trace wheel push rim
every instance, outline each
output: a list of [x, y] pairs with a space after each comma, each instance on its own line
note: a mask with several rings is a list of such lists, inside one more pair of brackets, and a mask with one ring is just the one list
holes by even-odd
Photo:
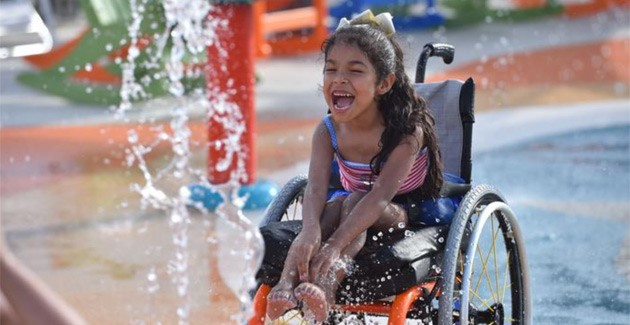
[[[523, 317], [525, 307], [523, 287], [523, 275], [519, 261], [519, 251], [518, 242], [514, 237], [518, 230], [514, 231], [509, 220], [513, 218], [513, 212], [504, 202], [492, 202], [485, 207], [478, 216], [466, 250], [466, 260], [463, 264], [463, 273], [459, 319], [459, 324], [468, 324], [469, 320], [475, 324], [525, 324]], [[486, 230], [489, 223], [491, 231], [490, 236], [483, 236], [484, 230]], [[475, 265], [474, 261], [478, 255], [480, 264]], [[501, 247], [499, 242], [501, 239], [505, 244]], [[501, 253], [502, 247], [506, 252]], [[480, 245], [483, 239], [484, 245]], [[485, 252], [483, 248], [488, 248]]]

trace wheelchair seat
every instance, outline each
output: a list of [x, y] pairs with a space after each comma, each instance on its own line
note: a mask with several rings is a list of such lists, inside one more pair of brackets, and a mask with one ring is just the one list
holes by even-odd
[[[350, 275], [346, 277], [340, 286], [340, 290], [338, 294], [338, 303], [355, 303], [376, 300], [391, 296], [403, 291], [424, 280], [431, 275], [435, 276], [439, 269], [436, 262], [439, 258], [438, 253], [443, 250], [448, 226], [433, 226], [424, 228], [410, 230], [401, 238], [383, 238], [375, 233], [369, 233], [366, 247], [357, 255]], [[257, 275], [258, 282], [274, 286], [279, 280], [287, 253], [292, 242], [302, 229], [302, 223], [298, 220], [271, 223], [261, 228], [261, 233], [264, 239], [266, 247], [262, 265]], [[381, 239], [374, 242], [373, 238]]]

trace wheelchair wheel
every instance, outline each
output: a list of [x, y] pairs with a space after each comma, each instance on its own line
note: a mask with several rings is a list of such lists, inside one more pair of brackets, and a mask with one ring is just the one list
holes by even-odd
[[472, 189], [463, 200], [450, 228], [442, 264], [443, 275], [441, 293], [439, 300], [439, 324], [527, 324], [531, 324], [531, 309], [528, 272], [522, 236], [514, 215], [501, 194], [491, 186], [481, 185]]
[[306, 175], [298, 175], [293, 178], [283, 186], [281, 190], [268, 207], [265, 212], [264, 217], [260, 225], [261, 227], [271, 222], [301, 219], [302, 199], [303, 201], [304, 192], [308, 179]]

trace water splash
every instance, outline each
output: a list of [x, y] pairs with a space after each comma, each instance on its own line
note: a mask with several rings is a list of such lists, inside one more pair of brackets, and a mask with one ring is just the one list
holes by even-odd
[[[248, 219], [244, 216], [241, 209], [244, 202], [243, 198], [233, 197], [232, 200], [224, 200], [235, 204], [224, 204], [218, 207], [217, 213], [221, 218], [221, 231], [217, 233], [219, 248], [218, 258], [221, 262], [219, 267], [222, 278], [235, 294], [240, 304], [240, 311], [231, 318], [238, 324], [246, 324], [249, 316], [253, 311], [251, 301], [250, 290], [256, 287], [255, 274], [262, 263], [264, 242], [257, 227]], [[235, 269], [245, 275], [239, 278], [234, 276]], [[237, 190], [228, 191], [235, 195]]]
[[[240, 108], [230, 101], [224, 86], [233, 92], [236, 85], [212, 85], [212, 77], [205, 89], [187, 87], [185, 79], [198, 78], [209, 71], [204, 71], [206, 49], [211, 46], [218, 47], [219, 57], [211, 59], [225, 60], [227, 54], [218, 40], [219, 31], [227, 26], [225, 18], [217, 18], [214, 6], [203, 0], [166, 0], [159, 2], [148, 0], [130, 0], [131, 20], [129, 27], [129, 46], [127, 56], [122, 65], [121, 103], [114, 111], [116, 118], [128, 121], [127, 112], [131, 110], [135, 101], [152, 98], [144, 88], [156, 82], [163, 82], [170, 95], [176, 100], [171, 109], [171, 119], [168, 126], [155, 126], [147, 128], [156, 136], [148, 143], [144, 143], [139, 130], [133, 129], [128, 132], [129, 147], [126, 151], [126, 162], [129, 167], [136, 166], [144, 177], [144, 184], [132, 184], [131, 189], [140, 195], [142, 208], [160, 209], [168, 214], [175, 254], [168, 264], [168, 273], [179, 297], [179, 304], [175, 311], [179, 324], [188, 324], [190, 315], [188, 270], [189, 266], [188, 241], [188, 230], [191, 220], [188, 208], [191, 194], [188, 187], [192, 180], [215, 188], [207, 182], [205, 174], [190, 167], [190, 143], [191, 131], [188, 127], [189, 110], [201, 107], [207, 111], [207, 119], [217, 122], [225, 128], [225, 136], [209, 144], [225, 151], [225, 156], [216, 163], [216, 170], [225, 171], [232, 167], [231, 178], [227, 184], [216, 187], [225, 202], [216, 212], [221, 221], [235, 230], [229, 241], [217, 235], [217, 242], [241, 262], [238, 270], [231, 264], [232, 271], [229, 277], [224, 277], [225, 282], [234, 282], [234, 273], [243, 275], [239, 281], [229, 286], [239, 299], [240, 311], [232, 319], [238, 323], [244, 323], [251, 312], [251, 299], [248, 291], [255, 286], [254, 275], [261, 263], [263, 242], [257, 227], [250, 222], [242, 213], [243, 198], [237, 196], [239, 184], [248, 180], [244, 162], [247, 154], [240, 142], [246, 129]], [[169, 143], [173, 155], [167, 165], [153, 171], [146, 157], [163, 143]], [[147, 293], [152, 295], [160, 289], [154, 267], [145, 277], [149, 283]], [[145, 21], [147, 13], [155, 14], [157, 4], [162, 6], [157, 8], [163, 15], [162, 23]], [[146, 39], [146, 24], [153, 33], [150, 46], [144, 48], [141, 43]], [[159, 180], [179, 181], [174, 194], [170, 187], [160, 185]], [[137, 73], [138, 67], [151, 72], [141, 76]]]

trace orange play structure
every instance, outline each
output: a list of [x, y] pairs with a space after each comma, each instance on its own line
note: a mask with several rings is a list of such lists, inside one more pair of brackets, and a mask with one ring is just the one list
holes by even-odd
[[576, 1], [572, 3], [564, 3], [565, 10], [564, 11], [566, 16], [575, 18], [580, 17], [586, 16], [602, 11], [607, 10], [611, 8], [617, 7], [623, 10], [627, 10], [628, 7], [630, 7], [630, 1], [626, 0], [591, 0], [587, 1]]
[[253, 1], [254, 39], [256, 57], [263, 58], [273, 55], [284, 55], [304, 53], [319, 50], [322, 43], [328, 35], [326, 21], [328, 14], [327, 0], [313, 0], [309, 6], [293, 7], [299, 1], [282, 0], [284, 1]]

